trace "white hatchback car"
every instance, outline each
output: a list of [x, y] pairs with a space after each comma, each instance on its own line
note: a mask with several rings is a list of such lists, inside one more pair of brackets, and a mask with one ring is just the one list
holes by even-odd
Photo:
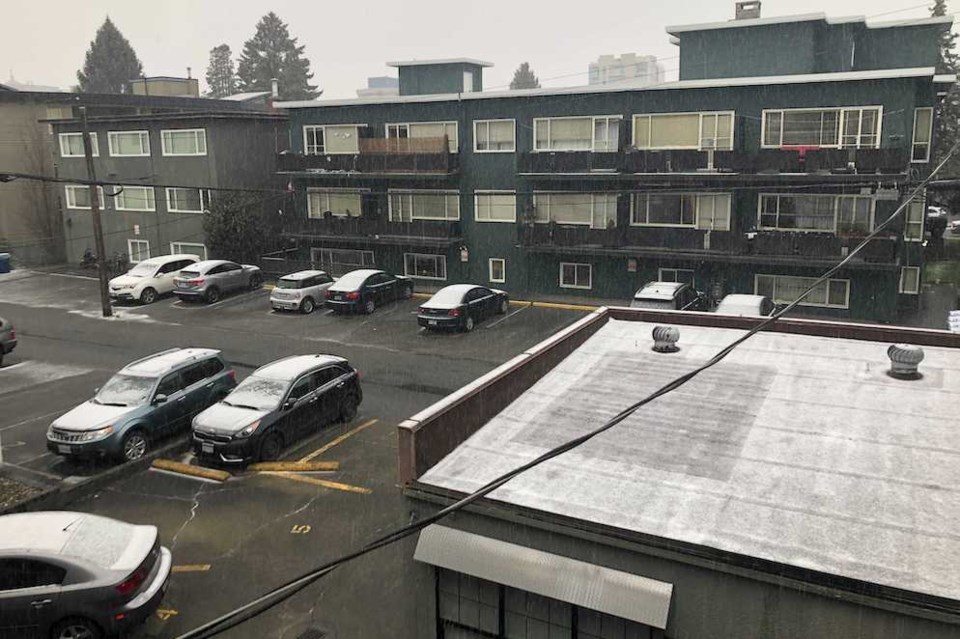
[[742, 294], [729, 294], [721, 300], [715, 312], [719, 314], [753, 317], [765, 317], [769, 316], [776, 310], [776, 306], [768, 297], [760, 295]]
[[323, 304], [325, 292], [335, 281], [327, 272], [319, 270], [305, 270], [280, 277], [270, 294], [270, 302], [273, 310], [297, 310], [308, 315], [314, 311], [318, 303]]
[[122, 301], [138, 301], [143, 304], [151, 304], [161, 295], [171, 293], [174, 289], [174, 276], [182, 269], [199, 261], [199, 256], [190, 254], [175, 254], [146, 259], [140, 262], [125, 274], [112, 279], [109, 283], [109, 294], [112, 299]]

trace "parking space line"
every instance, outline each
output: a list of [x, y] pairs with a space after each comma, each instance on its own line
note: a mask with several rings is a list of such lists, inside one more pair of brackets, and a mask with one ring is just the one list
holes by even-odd
[[516, 310], [495, 321], [488, 324], [485, 328], [492, 328], [504, 321], [517, 314], [531, 308], [528, 304], [527, 306], [522, 306]]
[[303, 483], [306, 483], [331, 489], [362, 494], [370, 494], [374, 491], [368, 488], [362, 487], [304, 476], [294, 473], [267, 471], [259, 474], [280, 477]]
[[186, 565], [176, 565], [172, 566], [171, 570], [173, 573], [196, 572], [205, 572], [210, 570], [211, 566], [210, 564], [190, 564]]
[[43, 419], [62, 413], [65, 409], [62, 409], [41, 415], [25, 420], [12, 424], [7, 425], [0, 427], [0, 432], [4, 432], [11, 429], [31, 423], [31, 422]]
[[306, 462], [311, 460], [344, 441], [355, 434], [377, 423], [379, 419], [372, 419], [343, 434], [297, 461]]

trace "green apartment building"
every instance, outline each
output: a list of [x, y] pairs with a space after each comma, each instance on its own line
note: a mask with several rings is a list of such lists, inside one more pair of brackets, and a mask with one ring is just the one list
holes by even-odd
[[[294, 190], [297, 211], [285, 221], [284, 234], [295, 258], [337, 272], [372, 265], [416, 278], [422, 289], [467, 281], [503, 287], [514, 296], [574, 296], [627, 300], [638, 287], [650, 280], [689, 280], [715, 300], [729, 293], [758, 293], [786, 303], [898, 209], [909, 189], [931, 169], [935, 105], [956, 78], [938, 73], [938, 34], [951, 27], [951, 17], [883, 23], [813, 14], [778, 18], [753, 18], [667, 28], [671, 41], [679, 47], [679, 80], [635, 89], [625, 85], [507, 91], [482, 91], [483, 61], [469, 59], [399, 62], [400, 96], [382, 98], [277, 103], [290, 113], [291, 152], [280, 155], [278, 169]], [[919, 199], [843, 271], [803, 302], [805, 314], [892, 322], [899, 308], [916, 306], [920, 284], [924, 205]]]

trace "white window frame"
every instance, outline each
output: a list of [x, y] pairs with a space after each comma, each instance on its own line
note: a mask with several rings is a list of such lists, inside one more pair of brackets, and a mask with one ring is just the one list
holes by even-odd
[[[62, 158], [81, 158], [85, 157], [82, 141], [82, 132], [69, 132], [65, 133], [60, 133], [58, 137], [59, 140], [60, 154]], [[66, 153], [65, 141], [75, 137], [79, 138], [81, 142], [81, 151], [77, 154]], [[92, 131], [90, 135], [92, 151], [92, 157], [99, 157], [99, 147], [97, 133]]]
[[[474, 221], [480, 223], [516, 223], [516, 192], [505, 190], [476, 190], [474, 193]], [[513, 216], [508, 220], [485, 218], [480, 218], [480, 198], [487, 195], [500, 196], [513, 196]]]
[[[693, 286], [695, 279], [695, 275], [696, 271], [694, 269], [672, 268], [662, 268], [658, 268], [658, 281], [665, 282], [684, 282], [685, 280], [678, 279], [678, 275], [681, 273], [689, 273], [690, 277], [689, 281]], [[673, 279], [665, 279], [664, 274], [667, 272], [673, 272]]]
[[[482, 154], [491, 153], [516, 153], [516, 119], [487, 119], [485, 120], [473, 120], [473, 131], [474, 153]], [[489, 125], [493, 123], [501, 123], [506, 122], [511, 123], [512, 133], [512, 148], [508, 149], [479, 149], [480, 133], [479, 135], [480, 125], [486, 125], [487, 131], [487, 136], [489, 139]]]
[[[160, 131], [161, 141], [161, 150], [162, 156], [173, 157], [182, 157], [207, 156], [206, 132], [206, 128], [197, 128], [195, 129], [168, 129]], [[168, 150], [168, 135], [173, 133], [193, 133], [196, 146], [199, 151], [192, 153], [175, 153]], [[202, 153], [200, 150], [202, 145]]]
[[[838, 234], [841, 201], [849, 198], [870, 200], [870, 214], [869, 227], [865, 233], [871, 232], [875, 228], [876, 198], [872, 196], [848, 194], [788, 193], [762, 192], [758, 195], [757, 206], [757, 229], [768, 231], [808, 233], [827, 233]], [[763, 201], [764, 197], [777, 197], [777, 215], [779, 224], [780, 198], [805, 197], [822, 198], [833, 198], [832, 208], [833, 214], [833, 226], [829, 229], [809, 229], [773, 226], [764, 226], [762, 220]]]
[[474, 92], [474, 72], [471, 70], [463, 70], [463, 93], [470, 93]]
[[[329, 257], [333, 258], [333, 252], [359, 254], [360, 259], [360, 263], [356, 265], [359, 268], [372, 268], [376, 264], [374, 251], [370, 250], [327, 247], [311, 247], [310, 252], [311, 265], [318, 265], [323, 266], [337, 264], [342, 264], [346, 266], [353, 265], [346, 262], [338, 262], [331, 259], [327, 260], [323, 260], [324, 252], [329, 252]], [[369, 260], [366, 259], [369, 255]]]
[[[598, 219], [598, 196], [613, 197], [614, 214], [612, 218], [616, 224], [619, 194], [615, 192], [593, 192], [581, 193], [553, 192], [545, 191], [541, 192], [535, 191], [533, 195], [533, 203], [535, 211], [539, 210], [538, 200], [546, 201], [547, 211], [547, 219], [538, 219], [535, 212], [534, 220], [536, 224], [548, 224], [552, 222], [567, 226], [587, 226], [594, 229], [603, 230], [608, 228], [606, 220], [611, 218], [603, 216]], [[553, 219], [551, 197], [558, 195], [591, 195], [591, 213], [589, 222], [571, 221], [557, 221]]]
[[[411, 127], [415, 127], [419, 125], [442, 125], [445, 127], [452, 125], [454, 130], [455, 140], [448, 135], [448, 148], [449, 153], [458, 153], [460, 140], [459, 129], [459, 123], [456, 121], [415, 121], [413, 122], [391, 122], [385, 124], [385, 137], [389, 139], [411, 139], [417, 137], [411, 135]], [[390, 130], [392, 126], [398, 130], [405, 128], [407, 133], [406, 137], [398, 136], [390, 136]]]
[[[705, 111], [648, 113], [634, 114], [632, 120], [632, 130], [631, 141], [633, 146], [640, 150], [706, 150], [704, 143], [704, 123], [705, 117], [730, 116], [731, 120], [731, 132], [729, 146], [714, 146], [712, 150], [728, 151], [733, 149], [735, 141], [736, 129], [736, 115], [734, 110], [727, 111]], [[698, 145], [692, 146], [675, 145], [663, 146], [639, 146], [637, 142], [638, 118], [649, 118], [647, 122], [647, 140], [651, 139], [654, 120], [659, 117], [678, 116], [684, 115], [699, 115], [698, 132]]]
[[[900, 269], [900, 274], [898, 290], [900, 294], [918, 295], [920, 293], [921, 283], [921, 269], [917, 266], [902, 266]], [[916, 272], [916, 288], [913, 290], [908, 290], [905, 285], [905, 281], [907, 272]]]
[[313, 199], [310, 195], [315, 195], [346, 194], [359, 196], [360, 201], [355, 215], [348, 215], [344, 213], [330, 211], [334, 217], [347, 218], [357, 218], [362, 216], [363, 195], [371, 191], [367, 189], [329, 188], [308, 188], [306, 192], [307, 194], [307, 215], [308, 219], [324, 219], [324, 214], [329, 208], [319, 211], [313, 211]]
[[[123, 185], [117, 188], [118, 193], [116, 193], [112, 196], [114, 200], [114, 208], [118, 211], [145, 212], [152, 212], [156, 211], [156, 191], [154, 187], [139, 185]], [[142, 189], [153, 194], [152, 202], [153, 206], [149, 208], [132, 208], [120, 205], [126, 198], [124, 197], [128, 189]]]
[[[905, 241], [912, 242], [923, 242], [925, 234], [926, 200], [924, 195], [913, 200], [908, 203], [903, 213], [904, 219], [903, 237]], [[915, 234], [911, 234], [909, 230], [912, 226], [919, 226], [919, 233]]]
[[[78, 206], [76, 203], [76, 197], [75, 193], [77, 189], [89, 190], [89, 186], [85, 185], [68, 185], [65, 185], [65, 205], [67, 209], [76, 210], [91, 210], [92, 206]], [[97, 186], [98, 199], [100, 210], [105, 210], [105, 205], [104, 192], [102, 186]]]
[[[838, 111], [837, 137], [832, 144], [801, 145], [822, 148], [880, 148], [882, 136], [883, 118], [883, 105], [862, 105], [860, 106], [830, 106], [811, 108], [797, 108], [763, 109], [761, 113], [761, 129], [760, 146], [764, 149], [781, 149], [785, 146], [799, 146], [791, 144], [783, 145], [783, 114], [790, 112], [817, 112]], [[877, 129], [875, 146], [860, 146], [859, 139], [862, 135], [858, 128], [858, 144], [853, 146], [843, 144], [845, 131], [846, 113], [852, 111], [861, 111], [860, 118], [858, 118], [858, 126], [862, 127], [862, 114], [863, 110], [877, 110]], [[767, 135], [768, 114], [778, 113], [781, 115], [780, 124], [779, 144], [766, 144]]]
[[[151, 255], [150, 243], [149, 240], [129, 238], [127, 241], [127, 246], [128, 250], [127, 252], [128, 258], [131, 263], [137, 263], [145, 259], [150, 259]], [[136, 245], [145, 245], [146, 251], [146, 257], [139, 260], [135, 260], [133, 246]], [[136, 252], [139, 254], [140, 251]]]
[[[711, 192], [660, 192], [652, 191], [648, 192], [631, 194], [630, 207], [630, 226], [636, 227], [685, 228], [691, 228], [699, 230], [722, 231], [729, 231], [732, 217], [733, 198], [731, 193]], [[646, 202], [645, 219], [650, 220], [650, 204], [649, 195], [667, 195], [693, 198], [693, 220], [691, 224], [677, 223], [661, 223], [637, 222], [636, 211], [638, 198], [643, 197]], [[707, 198], [713, 200], [724, 199], [727, 205], [726, 216], [726, 225], [721, 227], [708, 226], [705, 221], [701, 223], [701, 210], [705, 207]]]
[[[488, 280], [492, 283], [506, 283], [506, 258], [488, 258]], [[501, 278], [494, 278], [494, 263], [499, 263], [500, 269], [502, 276]]]
[[[305, 125], [302, 127], [303, 145], [303, 155], [325, 155], [326, 138], [325, 127], [321, 125]], [[321, 145], [317, 151], [318, 146], [315, 144], [312, 145], [308, 144], [308, 132], [320, 131], [323, 135], [324, 140], [322, 147]]]
[[170, 242], [170, 254], [192, 254], [199, 255], [201, 260], [207, 260], [207, 249], [205, 245], [201, 243], [181, 242]]
[[[586, 263], [560, 262], [559, 275], [559, 287], [562, 288], [584, 290], [592, 290], [592, 264]], [[576, 275], [576, 267], [587, 267], [588, 277], [588, 282], [586, 286], [578, 284], [565, 284], [563, 280], [563, 272], [565, 266], [574, 266], [574, 272]]]
[[[593, 115], [548, 117], [534, 118], [533, 123], [533, 145], [532, 152], [536, 153], [559, 152], [619, 152], [619, 131], [623, 124], [623, 115]], [[591, 126], [591, 144], [589, 149], [555, 148], [538, 148], [538, 134], [540, 127], [547, 126], [547, 138], [550, 139], [551, 127], [551, 122], [560, 120], [590, 120]], [[598, 120], [605, 120], [609, 123], [610, 119], [619, 121], [618, 129], [617, 148], [611, 150], [606, 148], [602, 149], [597, 149], [596, 126]]]
[[[388, 189], [388, 222], [411, 222], [421, 220], [446, 222], [457, 221], [461, 220], [460, 207], [460, 192], [456, 190], [398, 190]], [[415, 214], [414, 199], [416, 195], [445, 196], [445, 217], [427, 217]], [[410, 219], [403, 219], [403, 211], [395, 211], [395, 196], [402, 197], [410, 197], [406, 204], [410, 209]], [[449, 216], [451, 196], [456, 200], [456, 217]]]
[[[799, 306], [806, 306], [823, 308], [844, 309], [848, 309], [851, 285], [849, 279], [833, 278], [826, 281], [827, 289], [826, 297], [827, 303], [823, 304], [813, 303], [805, 300], [798, 303]], [[779, 298], [776, 294], [777, 288], [777, 280], [784, 278], [789, 278], [802, 280], [806, 281], [805, 288], [814, 282], [818, 278], [814, 277], [797, 276], [763, 273], [756, 273], [754, 279], [754, 293], [759, 295], [759, 278], [764, 277], [770, 277], [774, 278], [774, 294], [771, 299], [776, 303], [791, 303], [794, 301], [783, 298]], [[830, 294], [830, 289], [836, 283], [844, 283], [845, 289], [845, 298], [843, 305], [829, 304]]]
[[[914, 118], [912, 132], [911, 157], [911, 163], [926, 163], [930, 161], [930, 157], [932, 145], [932, 140], [934, 113], [933, 107], [918, 107], [914, 109]], [[925, 154], [924, 159], [914, 159], [914, 151], [918, 144], [916, 141], [917, 127], [917, 120], [920, 112], [929, 112], [930, 118], [927, 134], [928, 141], [925, 143], [918, 143], [925, 145]]]
[[[167, 213], [179, 213], [202, 214], [207, 212], [210, 200], [210, 195], [208, 190], [198, 187], [168, 187], [164, 188]], [[200, 197], [200, 210], [180, 209], [175, 208], [170, 193], [177, 190], [195, 190], [199, 191]]]
[[[368, 126], [364, 124], [350, 124], [352, 123], [338, 124], [331, 123], [322, 125], [303, 125], [302, 130], [303, 155], [357, 155], [360, 153], [359, 149], [360, 129]], [[354, 128], [357, 141], [357, 151], [327, 151], [328, 144], [326, 128]], [[323, 145], [318, 152], [315, 148], [317, 145], [308, 145], [308, 131], [316, 131], [318, 130], [323, 133]], [[314, 151], [309, 150], [311, 146], [314, 147]]]
[[[446, 255], [440, 254], [404, 253], [404, 275], [409, 278], [436, 281], [447, 281]], [[408, 258], [419, 259], [432, 259], [437, 264], [441, 266], [440, 271], [442, 271], [442, 277], [435, 277], [412, 274], [408, 266]]]
[[[149, 131], [145, 130], [124, 130], [122, 131], [108, 131], [108, 141], [109, 155], [112, 157], [151, 157], [151, 152]], [[116, 153], [115, 140], [119, 135], [131, 135], [134, 134], [139, 134], [141, 153], [122, 154]]]

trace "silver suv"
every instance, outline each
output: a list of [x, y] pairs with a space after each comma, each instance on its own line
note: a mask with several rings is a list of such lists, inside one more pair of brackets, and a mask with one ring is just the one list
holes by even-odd
[[205, 260], [192, 265], [182, 270], [174, 279], [174, 294], [181, 300], [203, 300], [211, 304], [217, 302], [223, 294], [239, 290], [254, 290], [262, 286], [263, 280], [260, 268], [253, 265], [243, 265], [224, 260]]
[[274, 310], [298, 310], [305, 314], [311, 314], [315, 309], [318, 302], [323, 303], [325, 291], [333, 284], [334, 279], [324, 271], [318, 270], [305, 270], [280, 277], [271, 292], [270, 299], [271, 305]]

